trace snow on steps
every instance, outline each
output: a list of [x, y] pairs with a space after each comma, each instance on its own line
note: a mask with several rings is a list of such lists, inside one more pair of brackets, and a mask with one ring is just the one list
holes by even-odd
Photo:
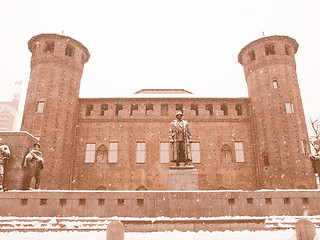
[[98, 218], [94, 217], [90, 218], [82, 217], [56, 217], [52, 218], [44, 217], [0, 217], [0, 232], [8, 232], [12, 231], [27, 232], [31, 231], [35, 232], [54, 231], [105, 231], [109, 222], [113, 220], [120, 220], [125, 226], [126, 232], [157, 232], [178, 230], [179, 231], [222, 231], [229, 230], [233, 231], [246, 230], [250, 230], [254, 231], [259, 230], [281, 230], [294, 228], [295, 224], [299, 219], [306, 218], [313, 222], [316, 228], [320, 228], [320, 216], [311, 216], [307, 217], [297, 216], [292, 217], [288, 216], [258, 217], [229, 217], [206, 218], [195, 219], [193, 218], [121, 218], [116, 217], [110, 218]]

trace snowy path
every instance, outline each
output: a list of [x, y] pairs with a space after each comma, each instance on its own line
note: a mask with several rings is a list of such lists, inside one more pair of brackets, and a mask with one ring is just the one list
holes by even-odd
[[[135, 233], [125, 233], [125, 240], [214, 240], [257, 240], [255, 239], [264, 240], [276, 239], [279, 240], [289, 240], [296, 232], [292, 229], [287, 230], [277, 231], [258, 231], [254, 232], [246, 231], [238, 231], [230, 232], [232, 231], [218, 232], [205, 232], [201, 231], [197, 232], [181, 232], [177, 231], [169, 232]], [[74, 240], [72, 239], [81, 240], [106, 240], [106, 232], [99, 232], [93, 231], [91, 232], [48, 232], [36, 233], [28, 232], [20, 233], [18, 232], [0, 233], [0, 239], [13, 240], [44, 240]], [[317, 231], [319, 237], [320, 231]]]

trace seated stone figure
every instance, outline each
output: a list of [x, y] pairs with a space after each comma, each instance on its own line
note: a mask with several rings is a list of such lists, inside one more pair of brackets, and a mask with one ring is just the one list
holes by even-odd
[[23, 190], [27, 190], [30, 189], [31, 181], [34, 176], [35, 180], [35, 189], [39, 189], [41, 175], [41, 171], [44, 167], [43, 165], [44, 161], [40, 149], [40, 145], [39, 143], [35, 143], [33, 148], [30, 149], [28, 153], [24, 159], [22, 163], [22, 167], [26, 170], [25, 171], [23, 179]]

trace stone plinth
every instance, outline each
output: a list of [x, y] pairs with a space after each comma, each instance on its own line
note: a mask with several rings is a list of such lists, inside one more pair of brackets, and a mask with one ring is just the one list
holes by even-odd
[[167, 189], [170, 190], [176, 191], [183, 190], [199, 190], [198, 177], [198, 171], [193, 167], [195, 166], [184, 166], [182, 167], [171, 167], [168, 173], [167, 184]]
[[0, 137], [3, 139], [3, 143], [7, 145], [10, 149], [11, 155], [9, 160], [4, 162], [4, 167], [5, 171], [4, 176], [4, 189], [9, 190], [15, 190], [13, 189], [19, 190], [23, 189], [23, 176], [24, 172], [22, 168], [22, 163], [24, 158], [30, 149], [37, 140], [37, 139], [28, 133], [23, 131], [19, 132], [11, 132], [0, 132]]

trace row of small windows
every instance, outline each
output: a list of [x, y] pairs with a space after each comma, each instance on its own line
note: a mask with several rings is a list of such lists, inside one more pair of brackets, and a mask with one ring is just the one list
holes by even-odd
[[[96, 143], [86, 143], [85, 159], [85, 163], [107, 163], [118, 163], [118, 142], [109, 142], [109, 153], [106, 145], [101, 145], [96, 149]], [[136, 142], [136, 163], [146, 163], [146, 142]], [[160, 145], [160, 154], [159, 152], [160, 163], [169, 163], [170, 143], [166, 142], [161, 142]], [[231, 147], [228, 145], [224, 145], [221, 149], [221, 159], [223, 163], [233, 163], [234, 161]], [[200, 142], [191, 142], [192, 163], [201, 163], [200, 154]], [[235, 162], [245, 162], [243, 147], [243, 142], [235, 142]]]
[[[145, 109], [145, 115], [148, 116], [152, 116], [154, 115], [154, 111], [153, 104], [146, 104]], [[100, 107], [100, 116], [107, 116], [109, 115], [108, 104], [102, 104]], [[139, 112], [139, 105], [137, 104], [131, 104], [130, 113], [131, 116], [137, 116]], [[191, 104], [190, 113], [191, 116], [198, 116], [199, 114], [198, 104]], [[168, 116], [169, 114], [169, 108], [168, 104], [161, 104], [161, 116]], [[118, 116], [122, 116], [123, 114], [123, 105], [121, 104], [116, 104], [115, 111], [115, 115]], [[207, 116], [212, 116], [213, 114], [213, 105], [211, 104], [206, 104], [205, 112]], [[226, 104], [221, 104], [220, 107], [221, 115], [226, 116], [228, 115], [228, 105]], [[93, 106], [92, 104], [88, 104], [86, 108], [86, 116], [93, 116]], [[235, 104], [235, 109], [236, 115], [240, 116], [243, 115], [242, 105], [238, 104], [236, 106]], [[180, 111], [183, 112], [183, 105], [181, 104], [176, 104], [176, 111]]]
[[[265, 55], [275, 55], [276, 53], [275, 49], [274, 44], [270, 44], [265, 46]], [[256, 58], [255, 51], [253, 50], [248, 53], [249, 55], [249, 57], [250, 61], [254, 61]], [[290, 55], [291, 47], [289, 45], [285, 45], [285, 53], [286, 55]]]
[[[108, 106], [107, 104], [102, 104], [100, 110], [100, 116], [109, 116]], [[146, 116], [153, 116], [154, 113], [153, 108], [153, 104], [147, 104], [145, 111]], [[116, 116], [123, 116], [123, 104], [116, 104], [115, 113]], [[138, 116], [138, 104], [131, 104], [130, 116]], [[198, 106], [197, 104], [192, 104], [190, 114], [192, 116], [199, 116]], [[43, 113], [44, 109], [44, 101], [37, 101], [36, 112], [38, 113]], [[290, 114], [294, 113], [293, 103], [287, 102], [285, 105], [286, 113]], [[161, 116], [168, 116], [168, 104], [161, 104]], [[228, 115], [228, 108], [227, 104], [221, 104], [220, 109], [221, 111], [221, 115], [226, 116]], [[212, 104], [206, 104], [206, 116], [213, 116], [213, 109]], [[86, 116], [93, 116], [93, 104], [88, 104], [86, 111]], [[237, 116], [243, 115], [242, 107], [239, 103], [235, 107], [235, 111]], [[182, 104], [176, 104], [176, 111], [180, 111], [183, 112], [183, 108]], [[274, 87], [277, 88], [277, 84], [278, 83], [274, 82]]]
[[[53, 41], [49, 41], [44, 44], [46, 44], [44, 48], [44, 53], [54, 53], [55, 46], [55, 42]], [[75, 56], [74, 55], [75, 49], [72, 45], [68, 44], [67, 45], [65, 49], [65, 55], [71, 57]]]

